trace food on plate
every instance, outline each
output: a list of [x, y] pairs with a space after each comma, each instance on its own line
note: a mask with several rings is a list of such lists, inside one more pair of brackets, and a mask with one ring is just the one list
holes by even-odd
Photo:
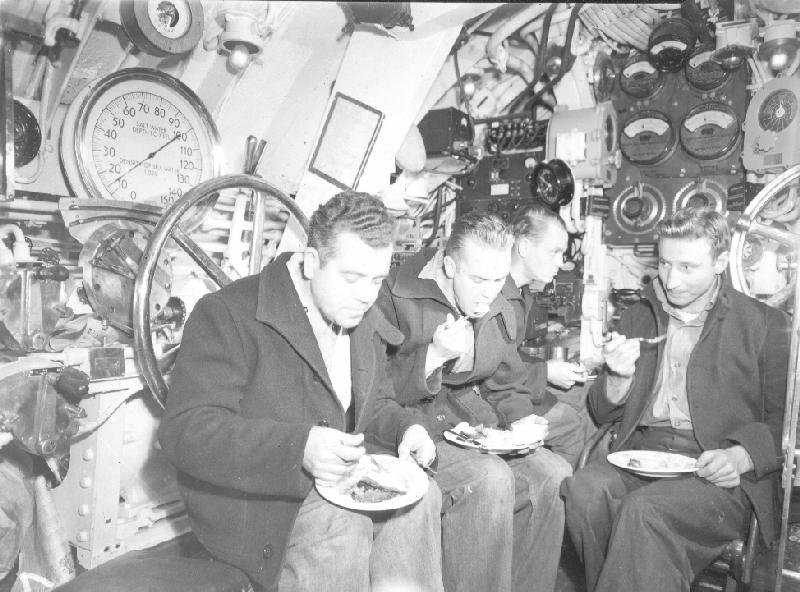
[[546, 428], [546, 424], [531, 424], [531, 426], [520, 426], [522, 429], [504, 430], [488, 427], [482, 425], [472, 426], [466, 422], [462, 422], [453, 427], [453, 432], [467, 437], [489, 449], [504, 449], [517, 448], [531, 445], [541, 440], [541, 436]]
[[655, 453], [647, 456], [633, 457], [628, 459], [628, 467], [643, 470], [670, 470], [674, 471], [691, 469], [695, 468], [695, 459], [679, 455], [666, 453], [662, 454]]
[[406, 477], [400, 472], [392, 470], [383, 464], [380, 458], [366, 454], [361, 457], [356, 465], [340, 484], [340, 491], [355, 501], [361, 503], [376, 503], [386, 501], [408, 493], [408, 483]]

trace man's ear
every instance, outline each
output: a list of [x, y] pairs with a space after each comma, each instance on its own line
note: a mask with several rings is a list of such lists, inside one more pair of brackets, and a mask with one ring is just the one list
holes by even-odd
[[307, 247], [303, 253], [302, 267], [303, 277], [308, 280], [312, 279], [316, 271], [320, 265], [320, 260], [318, 251], [312, 247]]
[[453, 257], [449, 255], [445, 255], [443, 261], [445, 274], [447, 278], [451, 279], [454, 277], [456, 269], [456, 263]]
[[528, 255], [530, 247], [530, 240], [526, 237], [523, 236], [518, 239], [513, 247], [516, 249], [518, 255], [522, 258], [526, 258]]
[[716, 274], [718, 275], [725, 271], [728, 266], [730, 254], [727, 250], [718, 256], [714, 264], [714, 269]]

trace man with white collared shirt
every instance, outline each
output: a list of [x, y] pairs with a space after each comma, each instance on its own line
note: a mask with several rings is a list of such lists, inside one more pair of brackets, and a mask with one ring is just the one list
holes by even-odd
[[[733, 290], [726, 275], [730, 234], [723, 216], [710, 208], [684, 208], [659, 225], [659, 270], [640, 302], [623, 312], [617, 332], [604, 349], [606, 370], [590, 389], [589, 405], [600, 423], [619, 422], [618, 435], [611, 450], [656, 450], [695, 457], [696, 473], [656, 480], [613, 466], [604, 457], [586, 465], [563, 483], [568, 530], [583, 561], [588, 591], [617, 592], [624, 590], [688, 591], [695, 576], [714, 560], [731, 539], [743, 537], [751, 508], [756, 513], [764, 542], [771, 544], [775, 537], [777, 512], [775, 507], [789, 347], [789, 323], [785, 314]], [[667, 335], [656, 346], [636, 339]]]

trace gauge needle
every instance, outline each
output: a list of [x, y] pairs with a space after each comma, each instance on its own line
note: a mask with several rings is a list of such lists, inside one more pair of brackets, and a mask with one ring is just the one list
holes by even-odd
[[158, 148], [148, 154], [146, 157], [135, 164], [125, 172], [121, 174], [108, 185], [110, 186], [117, 182], [137, 168], [145, 162], [151, 159], [170, 144], [179, 138], [181, 134], [177, 133], [174, 137]]

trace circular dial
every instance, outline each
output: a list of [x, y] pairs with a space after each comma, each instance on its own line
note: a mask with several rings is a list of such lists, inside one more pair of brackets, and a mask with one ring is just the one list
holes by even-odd
[[711, 207], [722, 213], [726, 206], [726, 196], [728, 191], [722, 184], [717, 181], [709, 179], [699, 179], [684, 186], [677, 192], [673, 201], [673, 211], [687, 207]]
[[760, 108], [758, 114], [758, 121], [761, 128], [768, 131], [779, 132], [787, 128], [797, 115], [798, 107], [798, 101], [796, 96], [791, 90], [785, 89], [779, 89], [767, 96]]
[[741, 126], [738, 118], [731, 107], [722, 103], [710, 102], [698, 105], [689, 111], [683, 120], [680, 129], [680, 142], [686, 152], [692, 157], [702, 160], [712, 160], [722, 158], [728, 155], [738, 142], [740, 135]]
[[650, 110], [640, 112], [631, 117], [621, 129], [619, 144], [623, 155], [632, 163], [638, 165], [653, 165], [662, 162], [672, 154], [677, 142], [676, 134], [667, 116], [662, 112]]
[[722, 68], [720, 64], [711, 59], [713, 49], [702, 46], [695, 50], [687, 62], [685, 68], [685, 75], [690, 84], [699, 90], [704, 91], [709, 91], [719, 87], [725, 83], [730, 77], [730, 71]]
[[35, 116], [30, 109], [18, 101], [13, 100], [14, 120], [14, 167], [20, 167], [30, 163], [39, 152], [42, 142], [41, 129]]
[[642, 99], [653, 96], [663, 85], [663, 74], [650, 63], [646, 54], [640, 53], [633, 53], [626, 61], [622, 69], [620, 79], [620, 86], [626, 93], [634, 97]]
[[641, 183], [627, 189], [613, 201], [612, 214], [619, 228], [626, 233], [634, 235], [640, 235], [653, 232], [657, 223], [665, 216], [665, 205], [663, 196], [659, 190], [647, 183]]
[[696, 35], [690, 22], [680, 16], [662, 21], [651, 33], [648, 45], [648, 49], [651, 61], [657, 69], [666, 72], [678, 72], [684, 65], [696, 43]]
[[574, 193], [574, 180], [568, 165], [561, 160], [553, 159], [549, 163], [536, 165], [532, 172], [531, 193], [548, 206], [563, 206], [570, 202]]
[[614, 89], [617, 76], [617, 72], [611, 59], [608, 55], [603, 52], [599, 52], [596, 59], [593, 67], [592, 82], [595, 100], [599, 103], [611, 99]]
[[210, 116], [197, 97], [184, 85], [167, 74], [145, 69], [129, 69], [114, 73], [100, 81], [81, 101], [76, 100], [78, 114], [74, 132], [62, 134], [62, 142], [69, 143], [62, 152], [74, 158], [74, 167], [65, 159], [65, 168], [71, 185], [77, 193], [84, 191], [92, 198], [126, 200], [168, 206], [197, 184], [219, 174], [221, 167], [219, 136]]
[[133, 43], [142, 50], [155, 56], [178, 55], [186, 53], [194, 48], [202, 37], [204, 18], [203, 9], [200, 0], [121, 0], [120, 5], [120, 16], [122, 26]]

